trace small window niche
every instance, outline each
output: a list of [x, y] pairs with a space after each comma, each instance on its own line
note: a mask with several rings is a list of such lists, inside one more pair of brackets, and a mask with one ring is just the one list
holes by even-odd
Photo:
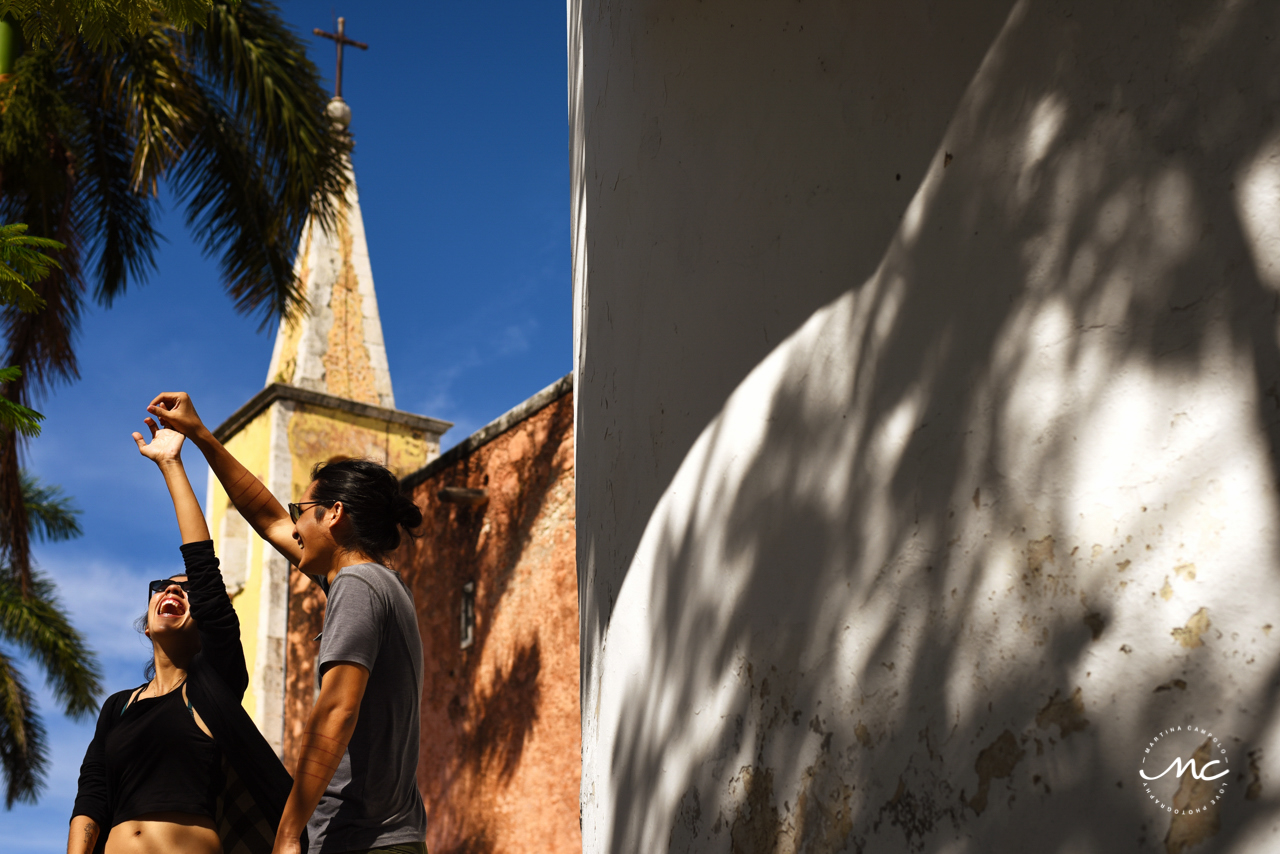
[[474, 643], [475, 629], [475, 581], [465, 583], [463, 587], [460, 615], [461, 638], [460, 649], [466, 649]]

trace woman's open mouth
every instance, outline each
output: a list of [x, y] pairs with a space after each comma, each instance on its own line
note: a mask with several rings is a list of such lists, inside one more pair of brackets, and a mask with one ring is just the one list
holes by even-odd
[[157, 606], [157, 616], [167, 616], [180, 617], [185, 615], [186, 611], [185, 603], [179, 598], [175, 596], [170, 595], [164, 597]]

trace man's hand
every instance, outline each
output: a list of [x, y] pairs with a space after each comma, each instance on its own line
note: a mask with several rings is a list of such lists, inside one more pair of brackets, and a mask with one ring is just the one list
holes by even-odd
[[151, 443], [146, 443], [142, 434], [138, 432], [131, 434], [141, 454], [161, 466], [169, 463], [180, 462], [180, 452], [184, 439], [183, 433], [173, 430], [158, 430], [156, 422], [148, 416], [144, 421], [151, 433]]
[[146, 409], [155, 416], [163, 426], [196, 438], [198, 434], [206, 429], [195, 409], [189, 395], [184, 392], [166, 392], [157, 396]]

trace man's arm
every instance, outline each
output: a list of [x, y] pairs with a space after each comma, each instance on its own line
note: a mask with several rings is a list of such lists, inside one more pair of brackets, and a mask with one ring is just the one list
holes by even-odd
[[347, 662], [336, 662], [328, 667], [322, 676], [320, 693], [309, 719], [304, 733], [293, 786], [284, 809], [275, 842], [274, 854], [292, 854], [301, 850], [299, 839], [326, 788], [336, 771], [356, 726], [360, 706], [370, 673], [363, 665]]
[[77, 815], [72, 818], [70, 825], [67, 849], [68, 854], [91, 854], [95, 846], [100, 830], [96, 822], [87, 816]]
[[294, 527], [286, 510], [264, 485], [217, 440], [200, 419], [189, 396], [183, 392], [158, 394], [147, 410], [159, 419], [161, 423], [186, 435], [200, 450], [237, 510], [259, 536], [268, 542], [292, 564], [297, 565], [301, 559], [301, 550], [293, 538]]

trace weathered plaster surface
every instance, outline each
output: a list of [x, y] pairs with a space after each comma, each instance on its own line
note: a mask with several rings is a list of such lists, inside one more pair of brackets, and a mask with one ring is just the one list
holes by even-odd
[[[209, 474], [205, 508], [210, 529], [221, 559], [238, 558], [244, 562], [231, 576], [240, 586], [232, 600], [242, 627], [242, 640], [249, 674], [254, 675], [259, 651], [259, 634], [257, 630], [262, 603], [262, 559], [261, 540], [246, 527], [223, 523], [234, 509], [217, 478]], [[270, 462], [272, 417], [269, 409], [261, 413], [226, 443], [227, 447], [249, 471], [265, 483], [270, 483]], [[249, 714], [259, 723], [257, 693], [251, 689], [245, 693], [244, 704]], [[229, 533], [236, 535], [236, 542], [224, 544], [223, 538]]]
[[[585, 851], [1163, 852], [1275, 850], [1280, 583], [1277, 568], [1280, 252], [1279, 6], [1244, 0], [1219, 4], [996, 2], [962, 4], [570, 3], [570, 114], [574, 164], [576, 455], [583, 670], [583, 827]], [[1222, 804], [1187, 817], [1155, 809], [1137, 772], [1152, 735], [1191, 720], [1222, 737], [1234, 772]], [[1198, 796], [1187, 778], [1169, 795], [1178, 807]]]
[[[396, 563], [415, 593], [426, 659], [419, 780], [428, 811], [428, 849], [435, 854], [471, 852], [573, 852], [581, 850], [578, 799], [581, 739], [578, 688], [577, 588], [574, 565], [574, 496], [572, 394], [566, 394], [468, 453], [418, 479], [411, 493], [426, 517], [422, 536], [403, 547]], [[475, 638], [471, 647], [461, 649], [460, 609], [464, 583], [476, 584]], [[488, 502], [474, 507], [442, 502], [437, 494], [444, 486], [486, 489]]]
[[282, 382], [368, 404], [395, 408], [394, 398], [364, 228], [353, 172], [347, 195], [338, 206], [340, 211], [331, 233], [324, 230], [314, 221], [307, 222], [295, 267], [306, 301], [300, 312], [281, 325], [273, 351], [267, 383]]

